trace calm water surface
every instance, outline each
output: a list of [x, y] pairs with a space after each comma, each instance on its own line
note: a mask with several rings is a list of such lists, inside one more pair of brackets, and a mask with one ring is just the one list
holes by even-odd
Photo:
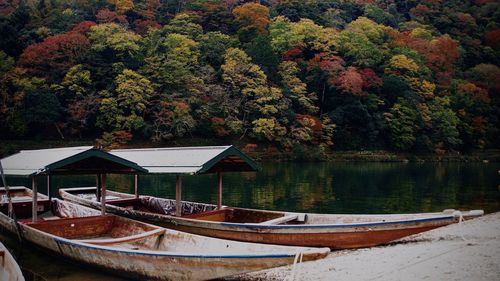
[[[447, 208], [466, 209], [483, 209], [487, 212], [500, 211], [500, 163], [351, 163], [263, 163], [261, 172], [253, 173], [223, 174], [223, 204], [233, 206], [262, 209], [326, 213], [400, 213], [440, 211]], [[11, 237], [0, 231], [0, 237], [13, 251], [24, 270], [48, 280], [124, 280], [95, 270], [74, 265], [60, 258], [48, 256], [42, 251], [21, 246]], [[216, 203], [216, 179], [214, 175], [183, 176], [183, 200]], [[171, 176], [148, 176], [140, 176], [140, 185], [141, 193], [157, 196], [175, 198], [175, 178]], [[81, 186], [95, 186], [95, 177], [81, 177], [59, 176], [53, 178], [53, 195], [57, 194], [56, 187]], [[133, 192], [133, 180], [132, 176], [110, 175], [107, 180], [110, 189], [125, 192]], [[29, 181], [19, 178], [8, 178], [10, 185], [29, 185]], [[39, 185], [42, 192], [46, 192], [45, 179], [39, 179]]]

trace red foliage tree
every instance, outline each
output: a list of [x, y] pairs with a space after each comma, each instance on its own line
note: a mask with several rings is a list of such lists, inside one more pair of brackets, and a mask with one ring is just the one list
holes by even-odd
[[294, 48], [292, 48], [284, 52], [282, 56], [284, 62], [285, 61], [295, 61], [297, 62], [302, 61], [302, 48], [296, 47]]
[[381, 87], [383, 83], [382, 79], [371, 69], [370, 68], [366, 68], [358, 71], [362, 77], [363, 81], [363, 89], [371, 89]]
[[139, 19], [135, 21], [134, 20], [136, 34], [137, 33], [142, 35], [146, 34], [149, 29], [149, 28], [153, 28], [157, 29], [161, 27], [161, 25], [157, 22], [153, 20], [143, 20]]
[[211, 120], [211, 126], [213, 130], [218, 137], [223, 137], [229, 135], [229, 132], [224, 126], [225, 123], [224, 118], [218, 117], [212, 117]]
[[448, 36], [444, 36], [431, 40], [427, 40], [423, 38], [411, 36], [411, 31], [400, 33], [398, 37], [393, 42], [396, 46], [407, 47], [418, 52], [424, 56], [426, 60], [426, 66], [433, 71], [434, 77], [440, 85], [449, 85], [452, 76], [455, 68], [455, 64], [458, 60], [459, 56], [458, 46], [456, 42]]
[[127, 19], [125, 15], [119, 15], [117, 12], [108, 10], [109, 9], [102, 9], [97, 12], [96, 17], [98, 23], [116, 23], [120, 24], [127, 23]]
[[497, 29], [492, 31], [484, 33], [484, 38], [486, 45], [496, 49], [500, 48], [500, 29]]
[[334, 75], [329, 79], [329, 83], [337, 87], [341, 92], [350, 94], [355, 95], [363, 95], [363, 85], [364, 81], [362, 76], [355, 67], [349, 67], [344, 71], [339, 74], [341, 75]]
[[322, 71], [326, 71], [327, 72], [331, 75], [339, 72], [344, 70], [345, 68], [344, 66], [345, 62], [341, 57], [337, 56], [330, 56], [323, 53], [319, 53], [321, 54], [316, 54], [313, 58], [308, 61], [308, 69], [310, 70], [316, 67], [319, 67]]
[[47, 37], [43, 42], [30, 45], [24, 50], [19, 59], [18, 65], [36, 74], [46, 75], [52, 72], [65, 71], [69, 69], [72, 66], [84, 60], [87, 56], [90, 45], [89, 40], [82, 34], [75, 32], [70, 32], [62, 34]]
[[72, 28], [71, 32], [77, 32], [75, 33], [85, 34], [89, 31], [92, 26], [96, 25], [96, 23], [92, 21], [84, 21], [77, 24]]

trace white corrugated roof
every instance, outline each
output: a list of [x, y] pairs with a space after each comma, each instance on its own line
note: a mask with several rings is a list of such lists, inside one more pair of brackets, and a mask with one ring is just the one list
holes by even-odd
[[57, 148], [53, 149], [31, 150], [23, 150], [11, 156], [1, 159], [2, 166], [6, 175], [27, 176], [37, 174], [43, 171], [47, 166], [92, 148], [92, 146], [82, 146], [80, 147]]
[[[225, 172], [238, 171], [258, 171], [258, 165], [251, 159], [233, 146], [215, 146], [193, 147], [126, 149], [113, 150], [107, 153], [100, 150], [93, 150], [91, 146], [35, 150], [25, 150], [1, 160], [4, 171], [6, 175], [28, 176], [43, 173], [53, 173], [90, 172], [98, 172], [106, 168], [86, 163], [82, 167], [66, 166], [77, 161], [83, 161], [85, 157], [98, 156], [132, 169], [136, 171], [154, 173], [192, 174], [219, 171]], [[84, 155], [76, 155], [84, 152]], [[127, 173], [132, 172], [127, 169]], [[108, 159], [114, 157], [117, 159]]]
[[110, 151], [111, 154], [128, 160], [136, 163], [140, 166], [146, 169], [151, 173], [184, 173], [193, 174], [199, 172], [205, 164], [213, 159], [231, 147], [232, 146], [205, 146], [203, 147], [185, 147], [163, 148], [128, 149], [118, 149]]

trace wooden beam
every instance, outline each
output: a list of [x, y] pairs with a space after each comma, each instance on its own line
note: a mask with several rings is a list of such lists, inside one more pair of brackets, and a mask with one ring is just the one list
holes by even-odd
[[96, 199], [99, 203], [101, 199], [100, 198], [101, 181], [101, 174], [96, 174]]
[[139, 197], [138, 190], [138, 176], [136, 173], [134, 176], [134, 183], [135, 197], [137, 198]]
[[287, 216], [280, 217], [270, 220], [260, 223], [262, 225], [276, 225], [281, 224], [295, 220], [298, 220], [299, 216], [298, 214], [292, 214], [290, 215], [285, 215]]
[[34, 176], [32, 176], [32, 188], [31, 188], [33, 193], [32, 198], [33, 196], [32, 205], [32, 222], [35, 223], [37, 222], [37, 207], [38, 209], [37, 202], [37, 190], [36, 177]]
[[101, 191], [101, 214], [103, 217], [106, 213], [105, 209], [106, 207], [106, 174], [102, 174], [101, 177], [102, 190]]
[[222, 206], [222, 176], [220, 172], [217, 172], [217, 209], [219, 209], [220, 210]]
[[180, 176], [178, 174], [176, 177], [176, 216], [181, 216], [182, 214], [182, 204], [181, 200], [182, 196], [182, 180]]

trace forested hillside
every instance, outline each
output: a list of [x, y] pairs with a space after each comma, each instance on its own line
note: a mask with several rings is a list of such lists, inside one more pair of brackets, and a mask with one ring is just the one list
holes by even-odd
[[98, 138], [105, 144], [123, 144], [133, 140], [162, 142], [185, 138], [219, 138], [227, 141], [242, 140], [251, 146], [263, 144], [288, 149], [298, 146], [317, 146], [321, 149], [386, 149], [396, 151], [424, 151], [441, 153], [445, 151], [498, 147], [500, 115], [500, 3], [493, 0], [458, 1], [428, 0], [421, 1], [369, 0], [280, 0], [258, 1], [214, 0], [0, 0], [0, 133], [2, 139], [89, 139]]

